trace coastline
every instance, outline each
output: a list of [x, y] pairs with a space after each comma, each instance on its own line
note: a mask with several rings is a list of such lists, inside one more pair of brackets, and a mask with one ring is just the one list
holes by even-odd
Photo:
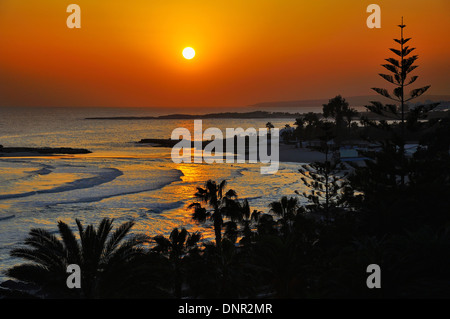
[[30, 147], [0, 147], [0, 158], [3, 157], [45, 157], [59, 155], [67, 155], [88, 154], [92, 153], [90, 150], [64, 147], [55, 148], [47, 147], [34, 148]]
[[[316, 162], [321, 162], [325, 161], [325, 154], [305, 147], [300, 148], [293, 144], [287, 144], [279, 143], [279, 161], [282, 162], [307, 163]], [[136, 143], [141, 144], [145, 144], [151, 147], [163, 147], [170, 148], [179, 143], [179, 140], [163, 139], [142, 139]], [[212, 141], [202, 141], [202, 146], [203, 148]], [[226, 144], [224, 139], [224, 150], [226, 150]], [[236, 148], [234, 151], [236, 152]], [[247, 153], [248, 155], [248, 148]]]
[[[306, 147], [299, 148], [294, 145], [280, 144], [279, 147], [279, 161], [282, 162], [303, 163], [320, 162], [325, 161], [325, 154], [317, 151], [312, 150]], [[11, 152], [13, 151], [4, 152], [0, 149], [0, 158], [33, 157], [39, 158], [42, 157], [54, 157], [60, 155], [67, 155], [88, 154], [92, 153], [92, 151], [71, 149], [73, 152], [42, 152], [29, 150], [27, 151], [21, 151]], [[147, 143], [151, 147], [172, 147], [169, 145], [164, 145], [152, 143]], [[178, 143], [178, 141], [174, 141], [168, 140], [170, 144], [174, 143]], [[22, 148], [13, 148], [17, 150]]]

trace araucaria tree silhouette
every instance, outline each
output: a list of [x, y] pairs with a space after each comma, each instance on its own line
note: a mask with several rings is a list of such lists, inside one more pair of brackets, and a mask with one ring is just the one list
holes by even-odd
[[406, 45], [412, 38], [404, 38], [404, 28], [407, 26], [403, 24], [403, 17], [402, 22], [399, 26], [401, 30], [400, 39], [393, 39], [400, 45], [400, 49], [389, 48], [399, 58], [389, 58], [385, 60], [389, 63], [381, 65], [392, 74], [379, 73], [380, 76], [395, 86], [392, 95], [387, 89], [381, 88], [371, 88], [377, 93], [395, 102], [397, 104], [385, 104], [375, 101], [371, 101], [371, 105], [365, 106], [369, 111], [392, 119], [401, 120], [401, 137], [396, 136], [401, 158], [401, 184], [404, 185], [404, 168], [405, 164], [404, 153], [404, 146], [406, 138], [405, 133], [405, 121], [407, 116], [412, 118], [407, 119], [415, 123], [417, 119], [425, 117], [426, 113], [439, 104], [424, 105], [415, 107], [414, 111], [408, 112], [407, 108], [407, 102], [419, 97], [429, 89], [430, 85], [411, 90], [407, 96], [405, 96], [405, 88], [412, 84], [418, 79], [418, 75], [410, 76], [410, 73], [415, 70], [418, 66], [414, 64], [419, 56], [410, 54], [416, 49]]
[[401, 118], [402, 130], [404, 134], [405, 108], [406, 104], [405, 103], [418, 97], [425, 93], [431, 86], [429, 85], [419, 88], [410, 91], [409, 96], [405, 97], [404, 91], [406, 87], [415, 82], [418, 78], [417, 75], [409, 77], [409, 74], [419, 66], [413, 64], [419, 57], [416, 55], [409, 56], [411, 52], [415, 50], [405, 44], [411, 40], [411, 38], [404, 38], [403, 33], [403, 29], [407, 26], [403, 24], [403, 17], [402, 20], [402, 24], [399, 26], [401, 30], [401, 39], [394, 39], [394, 41], [400, 44], [400, 50], [392, 48], [389, 49], [400, 59], [392, 58], [385, 59], [389, 63], [381, 65], [393, 74], [378, 74], [383, 78], [396, 86], [392, 96], [387, 89], [379, 88], [371, 88], [376, 92], [381, 95], [400, 104], [399, 108], [395, 105], [387, 105], [385, 106], [379, 102], [371, 102], [373, 106], [366, 106], [372, 111], [381, 114], [386, 115], [390, 114]]

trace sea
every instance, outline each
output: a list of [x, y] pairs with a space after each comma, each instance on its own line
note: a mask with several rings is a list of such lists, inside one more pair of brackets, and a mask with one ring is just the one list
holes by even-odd
[[[24, 261], [9, 256], [9, 251], [23, 242], [31, 228], [43, 228], [57, 235], [57, 221], [63, 221], [76, 230], [75, 218], [81, 220], [84, 225], [97, 224], [105, 217], [114, 218], [114, 227], [129, 220], [136, 222], [132, 232], [146, 234], [150, 236], [168, 235], [174, 227], [183, 227], [190, 231], [202, 231], [204, 241], [213, 238], [213, 223], [197, 224], [191, 220], [192, 211], [186, 207], [195, 200], [193, 196], [197, 188], [210, 179], [219, 182], [226, 179], [227, 187], [235, 190], [240, 200], [247, 199], [252, 209], [269, 213], [268, 204], [285, 196], [296, 196], [295, 191], [302, 193], [305, 189], [298, 171], [301, 163], [280, 163], [277, 174], [261, 175], [260, 164], [236, 163], [212, 164], [174, 163], [171, 158], [171, 149], [136, 143], [144, 138], [169, 138], [175, 128], [184, 127], [193, 132], [193, 120], [135, 120], [87, 120], [88, 117], [151, 116], [175, 113], [170, 109], [128, 108], [29, 108], [5, 107], [0, 109], [0, 144], [6, 147], [60, 147], [83, 148], [90, 150], [92, 154], [72, 155], [38, 156], [0, 157], [0, 282], [7, 279], [3, 272], [10, 267]], [[281, 128], [288, 124], [293, 125], [295, 118], [267, 118], [263, 119], [213, 119], [203, 120], [203, 128], [216, 127], [225, 132], [226, 128], [264, 128], [268, 121]], [[299, 197], [300, 203], [306, 199]]]

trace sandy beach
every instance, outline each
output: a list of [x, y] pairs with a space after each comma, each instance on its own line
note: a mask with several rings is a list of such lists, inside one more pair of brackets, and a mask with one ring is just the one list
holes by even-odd
[[325, 161], [325, 154], [317, 151], [315, 151], [305, 147], [301, 148], [298, 148], [294, 145], [280, 144], [279, 149], [279, 162], [290, 162], [305, 163], [318, 162]]

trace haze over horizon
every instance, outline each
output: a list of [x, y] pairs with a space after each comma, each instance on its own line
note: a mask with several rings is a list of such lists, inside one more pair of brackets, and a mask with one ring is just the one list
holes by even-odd
[[[67, 3], [50, 0], [28, 3], [5, 0], [0, 3], [0, 22], [3, 44], [0, 54], [0, 106], [125, 107], [145, 107], [168, 108], [209, 108], [213, 112], [232, 107], [244, 107], [264, 102], [328, 99], [340, 94], [345, 97], [373, 95], [372, 87], [388, 87], [380, 76], [384, 59], [394, 55], [388, 50], [397, 46], [393, 39], [399, 37], [398, 25], [403, 15], [406, 24], [405, 37], [411, 37], [410, 45], [416, 48], [419, 68], [413, 73], [420, 76], [416, 86], [431, 84], [429, 95], [448, 95], [450, 67], [446, 59], [450, 54], [450, 43], [443, 40], [450, 25], [447, 15], [450, 5], [446, 0], [421, 1], [417, 0], [391, 2], [382, 0], [376, 2], [381, 8], [381, 29], [369, 29], [366, 25], [368, 4], [349, 0], [337, 3], [330, 0], [311, 3], [301, 3], [297, 1], [243, 1], [234, 0], [223, 2], [185, 1], [134, 1], [133, 5], [116, 2], [92, 2], [80, 0], [82, 29], [68, 29], [65, 24]], [[193, 47], [197, 55], [191, 60], [183, 59], [181, 52], [187, 46]]]

